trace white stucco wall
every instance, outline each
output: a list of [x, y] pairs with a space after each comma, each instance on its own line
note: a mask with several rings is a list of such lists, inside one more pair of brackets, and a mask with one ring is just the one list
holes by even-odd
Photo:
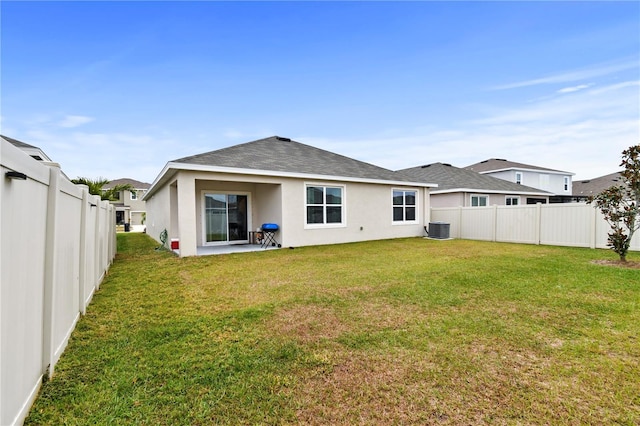
[[[283, 222], [281, 236], [283, 245], [294, 247], [298, 246], [331, 244], [383, 239], [419, 236], [424, 235], [425, 214], [429, 215], [428, 208], [425, 213], [424, 202], [425, 191], [421, 188], [347, 182], [343, 183], [313, 180], [290, 180], [282, 184], [283, 202]], [[344, 185], [344, 207], [345, 223], [341, 225], [314, 228], [305, 225], [305, 189], [307, 184]], [[392, 220], [392, 189], [415, 189], [418, 195], [417, 204], [417, 224], [394, 224]]]
[[[161, 231], [166, 228], [172, 238], [180, 238], [180, 251], [182, 256], [196, 255], [196, 247], [204, 245], [203, 219], [204, 215], [203, 200], [206, 193], [230, 193], [247, 194], [249, 203], [248, 231], [254, 231], [264, 223], [276, 223], [281, 227], [276, 236], [277, 241], [286, 247], [339, 243], [414, 236], [422, 236], [429, 216], [428, 190], [423, 188], [370, 183], [340, 182], [333, 180], [291, 178], [192, 171], [178, 171], [167, 184], [146, 200], [148, 233], [157, 240]], [[344, 223], [338, 226], [310, 227], [305, 224], [306, 196], [306, 184], [340, 186], [344, 187]], [[417, 222], [410, 224], [394, 224], [392, 220], [392, 189], [412, 189], [417, 191]]]
[[454, 193], [438, 194], [431, 194], [431, 204], [433, 208], [442, 207], [450, 207], [465, 206], [464, 195], [465, 194], [458, 192]]
[[146, 201], [147, 217], [146, 222], [147, 230], [147, 234], [160, 243], [160, 234], [165, 228], [169, 234], [171, 229], [170, 222], [170, 186], [164, 186], [157, 191], [152, 197]]

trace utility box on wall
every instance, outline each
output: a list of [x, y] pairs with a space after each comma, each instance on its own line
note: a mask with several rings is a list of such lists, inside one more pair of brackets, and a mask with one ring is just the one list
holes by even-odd
[[450, 224], [443, 222], [430, 222], [428, 230], [428, 237], [436, 239], [450, 239]]

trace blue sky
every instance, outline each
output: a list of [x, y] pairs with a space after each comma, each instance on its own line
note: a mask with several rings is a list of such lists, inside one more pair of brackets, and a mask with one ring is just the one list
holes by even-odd
[[617, 171], [622, 150], [640, 142], [640, 3], [636, 2], [74, 2], [4, 2], [0, 3], [1, 32], [1, 134], [41, 147], [71, 177], [133, 178], [151, 183], [167, 161], [277, 134], [394, 170], [443, 161], [461, 167], [490, 158], [499, 158], [574, 172], [574, 179], [587, 179]]

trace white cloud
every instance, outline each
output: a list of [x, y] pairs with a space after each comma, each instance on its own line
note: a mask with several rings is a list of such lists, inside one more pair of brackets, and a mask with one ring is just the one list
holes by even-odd
[[73, 115], [67, 115], [63, 120], [58, 123], [58, 126], [65, 128], [73, 128], [78, 127], [84, 124], [94, 121], [94, 118], [89, 117], [85, 116]]
[[574, 70], [561, 73], [540, 78], [496, 86], [491, 89], [496, 90], [504, 90], [531, 86], [545, 84], [566, 83], [595, 78], [631, 69], [638, 68], [638, 62], [635, 60], [627, 60], [612, 64], [601, 64], [597, 66], [587, 68], [578, 70]]
[[383, 135], [357, 140], [338, 140], [306, 139], [310, 144], [391, 169], [399, 169], [437, 162], [444, 162], [461, 167], [490, 158], [501, 158], [575, 173], [574, 180], [598, 177], [618, 170], [622, 151], [640, 140], [640, 95], [638, 88], [640, 82], [632, 81], [591, 89], [582, 89], [572, 92], [570, 96], [554, 97], [501, 109], [494, 108], [477, 119], [452, 124], [449, 129], [412, 129], [394, 136]]
[[590, 87], [594, 85], [590, 83], [591, 84], [585, 84], [574, 86], [563, 88], [557, 91], [557, 93], [561, 93], [562, 94], [566, 93], [570, 93], [578, 91], [589, 88]]

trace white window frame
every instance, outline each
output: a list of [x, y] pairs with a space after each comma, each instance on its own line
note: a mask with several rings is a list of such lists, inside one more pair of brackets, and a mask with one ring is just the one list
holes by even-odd
[[[391, 213], [392, 225], [409, 225], [418, 224], [420, 215], [419, 208], [419, 193], [418, 189], [412, 188], [392, 188], [391, 193], [391, 200], [392, 206]], [[397, 205], [393, 204], [394, 198], [394, 192], [403, 192], [403, 205]], [[415, 210], [415, 220], [406, 220], [406, 207], [413, 207]], [[401, 207], [403, 210], [403, 220], [394, 220], [394, 214], [393, 210], [398, 207]], [[415, 195], [415, 205], [406, 204], [406, 192], [413, 192]]]
[[[505, 205], [512, 206], [517, 206], [521, 205], [521, 197], [519, 196], [506, 196], [505, 199]], [[509, 200], [517, 200], [517, 204], [509, 204]]]
[[518, 184], [522, 184], [523, 180], [523, 173], [521, 172], [515, 172], [515, 183]]
[[130, 199], [133, 201], [138, 200], [138, 197], [137, 190], [132, 190], [134, 191], [129, 191], [130, 195]]
[[[470, 201], [469, 206], [473, 207], [485, 207], [489, 206], [489, 195], [485, 194], [471, 194], [470, 197]], [[486, 200], [486, 204], [483, 206], [478, 202], [478, 205], [476, 206], [473, 205], [473, 198], [476, 197], [477, 197], [479, 201], [480, 198], [485, 198]]]
[[570, 181], [568, 176], [564, 176], [563, 183], [564, 186], [563, 187], [565, 192], [568, 192], [569, 190], [569, 183]]
[[[346, 192], [346, 185], [342, 184], [309, 182], [305, 182], [303, 190], [304, 210], [304, 229], [316, 229], [339, 228], [343, 228], [347, 226]], [[307, 204], [307, 189], [310, 187], [316, 187], [323, 188], [323, 197], [324, 199], [322, 204]], [[308, 216], [307, 211], [309, 206], [323, 207], [323, 223], [308, 223]], [[326, 223], [326, 210], [328, 206], [331, 207], [341, 206], [341, 222], [337, 223]], [[339, 188], [341, 191], [341, 204], [326, 204], [326, 188]]]

